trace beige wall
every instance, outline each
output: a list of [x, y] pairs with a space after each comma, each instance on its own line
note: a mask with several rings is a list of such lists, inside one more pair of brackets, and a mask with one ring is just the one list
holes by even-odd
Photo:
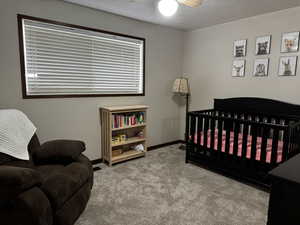
[[[214, 98], [221, 98], [245, 96], [253, 96], [271, 98], [300, 104], [300, 73], [298, 67], [297, 77], [277, 77], [278, 64], [280, 55], [280, 44], [282, 32], [296, 31], [300, 31], [300, 7], [277, 12], [245, 19], [194, 31], [186, 33], [185, 37], [184, 58], [184, 64], [183, 69], [190, 79], [192, 93], [191, 110], [203, 109], [212, 107]], [[272, 42], [270, 60], [269, 76], [260, 78], [253, 77], [253, 65], [255, 57], [255, 37], [268, 34], [272, 34]], [[248, 39], [248, 51], [246, 59], [246, 78], [231, 78], [231, 68], [233, 60], [233, 41], [239, 39]], [[181, 129], [183, 134], [184, 126], [184, 109], [182, 106], [181, 111]], [[293, 55], [300, 55], [298, 53]]]
[[[23, 110], [31, 119], [38, 128], [38, 134], [42, 141], [59, 138], [84, 140], [87, 144], [87, 155], [92, 159], [100, 158], [100, 129], [98, 108], [105, 105], [146, 104], [150, 106], [148, 122], [149, 145], [154, 145], [179, 139], [179, 112], [177, 104], [171, 93], [172, 83], [175, 77], [180, 76], [182, 71], [183, 32], [173, 29], [133, 20], [63, 2], [58, 0], [0, 0], [0, 7], [0, 108], [17, 108]], [[23, 100], [21, 93], [20, 68], [16, 13], [56, 20], [70, 23], [138, 36], [146, 38], [146, 97], [116, 97], [112, 98], [104, 97], [90, 98]]]
[[[299, 89], [300, 79], [299, 69], [296, 77], [278, 77], [277, 72], [280, 53], [280, 42], [282, 32], [300, 30], [300, 7], [254, 17], [184, 33], [174, 29], [134, 20], [86, 8], [56, 0], [1, 0], [0, 8], [0, 108], [17, 108], [23, 110], [32, 120], [38, 128], [38, 134], [42, 141], [59, 138], [82, 139], [87, 143], [87, 155], [92, 159], [100, 158], [100, 129], [98, 107], [108, 105], [145, 104], [150, 105], [149, 116], [149, 144], [154, 145], [183, 138], [184, 129], [184, 101], [172, 95], [171, 90], [173, 80], [184, 72], [190, 79], [192, 93], [191, 104], [191, 110], [202, 109], [212, 107], [214, 98], [221, 98], [241, 96], [254, 96], [272, 98], [300, 104], [300, 93]], [[21, 89], [18, 38], [16, 13], [39, 17], [139, 36], [146, 38], [146, 97], [118, 97], [112, 98], [106, 97], [90, 98], [22, 100]], [[272, 34], [269, 76], [264, 78], [256, 78], [252, 76], [255, 56], [255, 37], [267, 34]], [[246, 58], [246, 78], [231, 78], [231, 68], [233, 59], [232, 52], [233, 40], [248, 38], [248, 53]]]

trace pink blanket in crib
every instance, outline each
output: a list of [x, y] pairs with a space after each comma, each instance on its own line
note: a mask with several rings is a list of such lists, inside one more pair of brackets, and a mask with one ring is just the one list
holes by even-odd
[[[269, 138], [268, 140], [267, 138], [266, 155], [266, 162], [269, 163], [271, 162], [273, 140]], [[257, 137], [256, 150], [256, 155], [255, 159], [259, 161], [260, 161], [261, 157], [261, 151], [262, 139], [261, 137]], [[281, 162], [282, 160], [283, 142], [279, 140], [277, 144], [277, 163]], [[248, 135], [247, 140], [247, 149], [246, 156], [249, 160], [251, 157], [252, 139], [252, 135]], [[242, 154], [243, 135], [239, 132], [238, 139], [238, 150], [237, 154], [240, 158]], [[229, 143], [230, 141], [229, 150], [229, 154], [233, 154], [234, 142], [234, 132], [230, 132], [230, 136]], [[226, 139], [226, 131], [222, 131], [222, 147], [221, 151], [225, 153]], [[214, 150], [217, 150], [218, 142], [218, 131], [216, 128], [215, 132], [214, 145]], [[209, 129], [207, 132], [207, 148], [210, 148], [211, 142], [211, 132]], [[204, 147], [204, 132], [200, 132], [200, 145]], [[197, 144], [198, 135], [196, 134], [195, 133], [194, 139], [194, 143]]]

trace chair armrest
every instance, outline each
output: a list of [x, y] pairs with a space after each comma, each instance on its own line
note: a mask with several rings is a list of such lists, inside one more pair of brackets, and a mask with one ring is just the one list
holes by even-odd
[[32, 169], [10, 166], [0, 166], [0, 199], [3, 200], [9, 200], [16, 197], [23, 192], [35, 186], [37, 186], [41, 185], [42, 181], [42, 177], [41, 177], [40, 173]]
[[90, 176], [91, 183], [91, 187], [93, 186], [94, 174], [93, 167], [92, 163], [89, 158], [82, 154], [80, 154], [80, 156], [74, 161], [85, 165], [86, 165], [87, 169], [88, 168]]
[[53, 140], [55, 141], [51, 141], [47, 142], [40, 146], [40, 148], [36, 149], [34, 153], [33, 154], [33, 159], [36, 164], [53, 164], [51, 163], [67, 164], [74, 161], [79, 157], [81, 153], [85, 151], [85, 143], [81, 141], [65, 140]]

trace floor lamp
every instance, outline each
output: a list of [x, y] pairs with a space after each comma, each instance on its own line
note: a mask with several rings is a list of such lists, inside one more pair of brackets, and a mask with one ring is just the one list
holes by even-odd
[[[177, 78], [174, 82], [173, 89], [173, 93], [177, 94], [181, 96], [185, 96], [186, 100], [186, 117], [187, 119], [187, 114], [189, 110], [189, 103], [190, 89], [188, 80], [189, 79], [181, 77], [183, 78]], [[185, 145], [181, 145], [180, 148], [181, 149], [185, 149]], [[185, 135], [185, 140], [186, 138], [186, 133]], [[185, 141], [187, 141], [186, 139]]]

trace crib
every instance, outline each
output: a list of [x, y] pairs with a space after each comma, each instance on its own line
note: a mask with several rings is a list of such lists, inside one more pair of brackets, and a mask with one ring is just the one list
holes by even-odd
[[186, 162], [197, 164], [206, 168], [214, 170], [238, 179], [242, 181], [246, 181], [260, 185], [268, 188], [270, 183], [268, 175], [269, 171], [298, 153], [300, 148], [300, 106], [275, 100], [259, 98], [231, 98], [227, 99], [214, 99], [214, 108], [209, 110], [193, 111], [188, 113], [186, 119]]

